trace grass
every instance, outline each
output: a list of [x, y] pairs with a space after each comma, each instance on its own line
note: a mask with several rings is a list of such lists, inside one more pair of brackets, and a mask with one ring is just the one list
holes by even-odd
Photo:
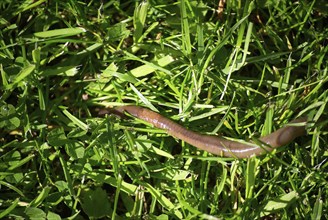
[[[316, 1], [227, 1], [220, 16], [216, 13], [218, 1], [198, 2], [189, 0], [171, 1], [67, 1], [1, 1], [0, 30], [0, 151], [0, 217], [15, 219], [124, 219], [128, 218], [137, 219], [244, 219], [264, 218], [283, 219], [328, 219], [327, 186], [327, 79], [328, 30], [325, 22], [328, 15], [327, 3]], [[306, 114], [309, 118], [308, 134], [270, 154], [256, 158], [239, 160], [216, 157], [175, 139], [139, 120], [122, 120], [113, 116], [99, 117], [98, 112], [101, 108], [121, 105], [127, 103], [132, 103], [153, 109], [195, 131], [241, 139], [255, 138], [269, 133], [296, 117]]]

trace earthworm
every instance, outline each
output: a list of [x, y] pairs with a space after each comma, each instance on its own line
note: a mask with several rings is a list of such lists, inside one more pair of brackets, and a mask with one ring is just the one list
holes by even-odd
[[[175, 122], [165, 117], [160, 114], [146, 108], [132, 105], [125, 106], [121, 106], [114, 108], [112, 112], [116, 114], [123, 115], [126, 113], [143, 120], [151, 124], [157, 128], [164, 129], [168, 134], [200, 149], [222, 157], [247, 158], [254, 156], [258, 156], [270, 152], [274, 149], [288, 144], [298, 137], [306, 134], [305, 126], [305, 122], [307, 122], [307, 117], [303, 117], [293, 120], [287, 125], [266, 136], [260, 137], [256, 142], [239, 142], [226, 139], [218, 136], [202, 134], [189, 130]], [[293, 126], [292, 123], [302, 123]]]

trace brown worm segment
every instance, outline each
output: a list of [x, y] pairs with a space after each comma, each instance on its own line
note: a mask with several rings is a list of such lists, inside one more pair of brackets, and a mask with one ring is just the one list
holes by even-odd
[[[226, 139], [225, 138], [211, 135], [200, 134], [196, 132], [187, 129], [173, 121], [151, 110], [137, 106], [130, 105], [126, 106], [115, 107], [113, 111], [110, 112], [121, 115], [126, 112], [131, 115], [150, 123], [157, 128], [163, 129], [170, 135], [186, 142], [200, 149], [223, 157], [244, 158], [248, 158], [252, 156], [257, 156], [271, 151], [276, 148], [286, 145], [295, 139], [295, 138], [306, 134], [305, 125], [291, 126], [293, 125], [287, 125], [266, 136], [259, 138], [257, 143], [251, 142], [245, 142], [243, 143]], [[302, 123], [307, 121], [306, 116], [292, 121], [289, 123]]]

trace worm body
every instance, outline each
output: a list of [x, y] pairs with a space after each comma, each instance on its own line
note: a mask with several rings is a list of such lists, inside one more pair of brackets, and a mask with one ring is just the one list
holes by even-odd
[[[265, 144], [256, 144], [252, 142], [242, 142], [232, 141], [221, 137], [210, 135], [201, 134], [187, 129], [173, 121], [155, 112], [145, 108], [137, 106], [130, 105], [128, 106], [121, 106], [115, 108], [116, 113], [124, 114], [126, 112], [138, 118], [150, 123], [156, 127], [167, 131], [167, 133], [192, 145], [200, 149], [223, 157], [246, 158], [253, 156], [257, 156], [271, 151], [274, 149], [287, 144], [294, 140], [295, 138], [306, 134], [305, 125], [295, 126], [287, 125], [266, 136], [259, 138], [259, 141]], [[304, 117], [291, 121], [291, 123], [297, 123], [306, 122], [308, 118]]]

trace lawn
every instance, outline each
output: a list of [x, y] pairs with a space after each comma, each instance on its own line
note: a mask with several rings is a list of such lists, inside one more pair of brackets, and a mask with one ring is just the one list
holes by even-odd
[[[328, 219], [328, 142], [327, 133], [328, 29], [327, 25], [328, 5], [325, 1], [250, 1], [198, 1], [190, 0], [168, 1], [161, 0], [135, 1], [20, 0], [16, 1], [5, 0], [0, 2], [0, 209], [0, 218], [15, 219], [252, 219]], [[264, 155], [247, 159], [223, 158], [198, 149], [139, 119], [129, 116], [121, 118], [111, 114], [98, 114], [105, 110], [127, 104], [133, 104], [151, 109], [189, 129], [203, 134], [220, 135], [235, 140], [258, 141], [259, 137], [273, 132], [298, 117], [308, 116], [307, 134], [297, 138], [289, 144]]]

